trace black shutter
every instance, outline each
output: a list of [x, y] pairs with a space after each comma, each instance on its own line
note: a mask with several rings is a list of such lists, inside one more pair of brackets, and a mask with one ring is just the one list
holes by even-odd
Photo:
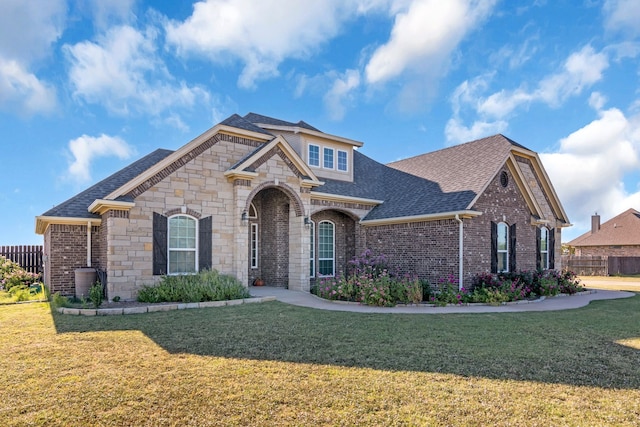
[[555, 269], [555, 229], [551, 229], [549, 230], [548, 239], [548, 249], [549, 269]]
[[210, 215], [209, 217], [203, 218], [199, 220], [199, 251], [198, 255], [199, 267], [199, 271], [207, 269], [211, 269], [212, 265], [212, 218]]
[[498, 261], [497, 244], [497, 223], [491, 221], [491, 273], [496, 274], [497, 272]]
[[539, 270], [541, 269], [541, 229], [537, 227], [536, 228], [536, 269]]
[[512, 224], [509, 228], [509, 271], [515, 272], [517, 268], [516, 263], [516, 224]]
[[167, 264], [167, 217], [154, 212], [153, 215], [153, 275], [162, 275], [166, 274]]

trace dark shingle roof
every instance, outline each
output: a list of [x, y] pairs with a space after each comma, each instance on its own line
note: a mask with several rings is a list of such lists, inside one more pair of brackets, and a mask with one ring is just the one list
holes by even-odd
[[297, 127], [303, 128], [314, 131], [321, 132], [316, 128], [308, 124], [302, 120], [296, 123], [294, 123], [254, 113], [252, 112], [245, 115], [243, 118], [254, 124], [268, 124], [276, 126], [280, 126]]
[[318, 187], [313, 191], [320, 193], [340, 195], [378, 200], [384, 202], [376, 207], [363, 219], [368, 220], [441, 213], [454, 211], [465, 210], [476, 194], [470, 191], [443, 192], [437, 183], [386, 166], [371, 159], [358, 151], [354, 151], [354, 182], [325, 179], [325, 185]]
[[[158, 149], [128, 166], [97, 183], [73, 197], [63, 202], [44, 213], [43, 216], [85, 218], [96, 218], [99, 216], [88, 212], [88, 206], [97, 199], [101, 199], [136, 177], [174, 152], [172, 150]], [[118, 199], [130, 201], [125, 198]]]
[[242, 117], [237, 114], [233, 114], [233, 115], [222, 121], [220, 124], [241, 129], [273, 136], [271, 133], [257, 126], [252, 122]]
[[640, 212], [634, 209], [628, 209], [628, 210], [614, 217], [601, 225], [600, 229], [594, 233], [590, 231], [569, 242], [568, 245], [577, 247], [586, 246], [601, 246], [624, 245], [640, 245]]
[[523, 146], [500, 134], [458, 145], [406, 159], [389, 163], [388, 166], [438, 183], [444, 192], [463, 191], [472, 191], [479, 194], [484, 187], [493, 177], [496, 172], [505, 162], [513, 146], [525, 149]]

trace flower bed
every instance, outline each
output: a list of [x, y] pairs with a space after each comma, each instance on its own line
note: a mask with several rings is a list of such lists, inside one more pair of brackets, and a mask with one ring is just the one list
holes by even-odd
[[458, 289], [458, 279], [452, 275], [442, 278], [433, 285], [412, 275], [397, 275], [390, 271], [384, 255], [375, 256], [368, 250], [349, 262], [350, 270], [347, 275], [336, 278], [321, 278], [311, 291], [319, 297], [330, 300], [359, 302], [366, 305], [383, 306], [392, 306], [411, 303], [416, 304], [423, 302], [439, 306], [474, 303], [498, 304], [517, 301], [537, 299], [542, 296], [554, 296], [560, 294], [574, 294], [583, 290], [574, 272], [559, 272], [555, 270], [535, 271], [522, 271], [496, 274], [482, 273], [475, 276], [469, 289]]

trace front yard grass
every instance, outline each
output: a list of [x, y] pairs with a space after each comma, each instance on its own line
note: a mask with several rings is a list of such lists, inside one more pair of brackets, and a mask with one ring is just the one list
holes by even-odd
[[291, 306], [276, 302], [209, 309], [172, 311], [138, 315], [88, 317], [59, 315], [44, 304], [0, 306], [0, 356], [4, 366], [0, 374], [0, 425], [255, 425], [638, 425], [640, 405], [640, 295], [628, 299], [593, 302], [586, 308], [559, 312], [440, 315], [367, 314], [323, 311]]

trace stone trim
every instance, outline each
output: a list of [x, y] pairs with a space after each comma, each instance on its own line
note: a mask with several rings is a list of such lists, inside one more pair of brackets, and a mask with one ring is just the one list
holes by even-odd
[[189, 215], [198, 219], [202, 218], [201, 217], [201, 214], [189, 208], [188, 207], [184, 213], [181, 208], [176, 208], [165, 212], [163, 215], [167, 217], [174, 216], [172, 215], [184, 214]]
[[274, 188], [280, 190], [286, 194], [292, 202], [296, 215], [297, 216], [303, 216], [305, 213], [304, 205], [302, 201], [298, 195], [290, 187], [285, 184], [280, 183], [276, 185], [275, 181], [268, 181], [270, 182], [265, 182], [259, 185], [253, 189], [247, 198], [245, 204], [245, 211], [249, 212], [250, 205], [256, 195], [262, 190], [269, 188]]
[[119, 210], [111, 209], [106, 213], [105, 217], [108, 218], [120, 218], [129, 219], [129, 211], [127, 210]]
[[275, 155], [278, 155], [290, 169], [297, 177], [302, 179], [307, 177], [303, 172], [299, 170], [296, 166], [289, 158], [286, 154], [279, 146], [275, 146], [250, 165], [247, 169], [254, 170], [254, 171], [271, 158]]
[[134, 199], [158, 183], [189, 162], [220, 141], [225, 141], [255, 147], [262, 145], [262, 142], [222, 133], [218, 133], [213, 136], [201, 144], [174, 161], [162, 170], [126, 194]]
[[251, 180], [245, 179], [236, 179], [233, 181], [233, 185], [236, 186], [240, 186], [251, 187]]
[[373, 207], [372, 205], [354, 203], [340, 202], [325, 200], [311, 199], [311, 205], [317, 206], [321, 206], [327, 208], [333, 208], [354, 209], [370, 211]]

